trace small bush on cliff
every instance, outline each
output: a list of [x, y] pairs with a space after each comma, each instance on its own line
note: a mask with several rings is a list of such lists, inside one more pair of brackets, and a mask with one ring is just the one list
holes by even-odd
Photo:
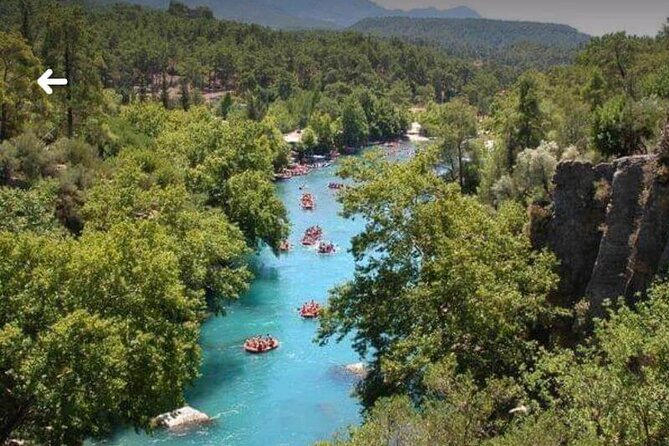
[[606, 156], [624, 156], [646, 151], [649, 141], [656, 137], [663, 114], [662, 107], [657, 101], [650, 99], [635, 101], [623, 95], [613, 98], [595, 111], [593, 119], [592, 135], [594, 146]]

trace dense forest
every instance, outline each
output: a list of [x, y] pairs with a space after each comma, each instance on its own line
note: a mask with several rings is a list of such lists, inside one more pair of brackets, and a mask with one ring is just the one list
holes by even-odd
[[[365, 217], [369, 223], [352, 245], [358, 264], [354, 280], [333, 289], [319, 335], [322, 343], [352, 334], [356, 350], [369, 361], [368, 375], [357, 388], [368, 410], [363, 425], [350, 431], [351, 438], [331, 442], [338, 445], [566, 445], [650, 445], [667, 443], [667, 307], [669, 303], [666, 264], [653, 279], [654, 262], [641, 263], [646, 247], [667, 254], [667, 175], [669, 151], [668, 91], [669, 25], [655, 38], [630, 37], [620, 33], [593, 39], [572, 66], [556, 68], [545, 73], [528, 72], [520, 76], [513, 88], [497, 94], [485, 119], [476, 120], [476, 110], [459, 97], [442, 105], [430, 105], [421, 119], [438, 142], [405, 164], [392, 163], [373, 155], [344, 163], [340, 173], [358, 183], [342, 197], [345, 215]], [[602, 304], [587, 292], [565, 299], [564, 290], [578, 288], [558, 260], [559, 252], [537, 245], [532, 228], [568, 213], [580, 225], [558, 228], [564, 236], [557, 243], [581, 242], [597, 205], [607, 217], [592, 229], [602, 241], [597, 263], [621, 263], [622, 276], [643, 270], [651, 285], [630, 295], [614, 294]], [[628, 212], [631, 231], [623, 233], [622, 246], [636, 253], [629, 258], [609, 249]], [[557, 186], [573, 204], [581, 198], [593, 208], [562, 209], [556, 199]], [[588, 179], [578, 174], [610, 168], [612, 176]], [[630, 182], [630, 172], [639, 166], [637, 183]], [[648, 243], [646, 230], [662, 235]]]
[[555, 65], [571, 63], [577, 52], [589, 41], [589, 36], [565, 25], [545, 23], [509, 21], [470, 18], [466, 19], [444, 19], [392, 17], [369, 18], [352, 25], [350, 29], [379, 36], [403, 38], [410, 41], [436, 44], [449, 54], [458, 57], [486, 60], [491, 60], [523, 69], [532, 68], [547, 68]]
[[[93, 10], [52, 0], [11, 0], [0, 3], [0, 320], [0, 444], [17, 437], [38, 444], [80, 444], [85, 438], [103, 437], [120, 424], [151, 431], [151, 418], [184, 403], [183, 391], [199, 375], [199, 327], [208, 314], [225, 312], [226, 305], [247, 289], [251, 277], [247, 257], [263, 245], [278, 249], [291, 224], [271, 181], [292, 155], [280, 134], [302, 128], [303, 140], [293, 148], [296, 156], [337, 151], [401, 137], [412, 119], [420, 121], [433, 142], [406, 163], [390, 163], [374, 152], [342, 162], [342, 175], [358, 182], [341, 195], [346, 216], [363, 215], [370, 224], [352, 243], [357, 266], [354, 280], [334, 290], [320, 326], [321, 343], [352, 333], [356, 350], [369, 360], [369, 374], [357, 390], [368, 412], [365, 424], [352, 432], [351, 444], [523, 444], [541, 437], [543, 444], [662, 444], [666, 439], [666, 309], [669, 299], [666, 283], [658, 282], [638, 305], [613, 307], [608, 318], [594, 321], [585, 309], [555, 304], [550, 297], [560, 282], [555, 254], [535, 247], [525, 228], [552, 201], [553, 176], [560, 162], [599, 162], [622, 156], [660, 152], [653, 173], [666, 173], [668, 139], [660, 140], [669, 100], [669, 27], [654, 38], [613, 34], [590, 40], [571, 65], [521, 73], [503, 63], [455, 57], [438, 48], [352, 32], [288, 32], [217, 20], [207, 8], [192, 9], [173, 1], [165, 12], [121, 4]], [[71, 81], [69, 85], [46, 97], [34, 81], [48, 67]], [[574, 332], [567, 343], [556, 338], [551, 330], [566, 318]]]
[[[276, 249], [287, 234], [290, 225], [272, 184], [274, 174], [290, 160], [281, 132], [306, 127], [311, 137], [295, 150], [330, 151], [400, 136], [408, 125], [408, 105], [466, 94], [483, 70], [432, 49], [350, 33], [288, 33], [214, 19], [210, 10], [172, 3], [167, 12], [125, 5], [93, 10], [49, 0], [13, 0], [0, 3], [0, 211], [0, 297], [0, 444], [11, 438], [27, 439], [39, 444], [79, 444], [86, 437], [102, 437], [121, 424], [151, 430], [151, 417], [183, 405], [183, 391], [197, 377], [200, 361], [199, 326], [208, 313], [220, 313], [247, 288], [250, 278], [246, 256], [264, 244]], [[47, 66], [70, 81], [68, 86], [45, 96], [35, 81]]]

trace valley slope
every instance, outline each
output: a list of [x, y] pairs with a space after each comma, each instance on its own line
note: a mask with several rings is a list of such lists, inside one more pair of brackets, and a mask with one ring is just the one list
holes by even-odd
[[383, 17], [385, 18], [367, 18], [353, 25], [350, 29], [361, 32], [387, 37], [396, 37], [440, 46], [450, 54], [463, 57], [487, 60], [492, 59], [522, 68], [541, 66], [548, 66], [570, 62], [576, 51], [589, 41], [590, 37], [569, 26], [549, 23], [508, 21], [474, 18], [457, 19], [439, 18]]

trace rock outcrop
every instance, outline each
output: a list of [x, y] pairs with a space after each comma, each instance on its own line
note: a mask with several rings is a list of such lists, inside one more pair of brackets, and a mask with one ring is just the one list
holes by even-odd
[[361, 362], [358, 363], [348, 364], [343, 367], [349, 373], [353, 375], [363, 379], [367, 376], [368, 372], [366, 366]]
[[[602, 315], [604, 300], [625, 296], [631, 276], [631, 260], [636, 255], [638, 247], [637, 242], [640, 222], [645, 212], [643, 196], [647, 193], [649, 174], [656, 162], [656, 158], [649, 156], [625, 157], [614, 162], [615, 172], [611, 186], [611, 194], [604, 223], [604, 230], [597, 257], [585, 294], [590, 304], [591, 311], [596, 315]], [[659, 265], [653, 265], [653, 274]]]
[[604, 314], [604, 300], [623, 297], [632, 302], [644, 293], [655, 277], [666, 272], [669, 265], [669, 174], [669, 170], [661, 155], [642, 155], [622, 158], [610, 163], [596, 165], [586, 162], [572, 161], [559, 163], [554, 179], [553, 202], [548, 220], [534, 224], [534, 232], [543, 231], [542, 235], [532, 237], [536, 248], [547, 247], [555, 253], [559, 261], [560, 284], [552, 299], [555, 304], [572, 309], [579, 300], [586, 299], [591, 317]]
[[588, 162], [571, 161], [560, 164], [554, 177], [555, 189], [552, 216], [547, 226], [546, 244], [556, 255], [560, 261], [559, 274], [561, 278], [557, 292], [553, 297], [554, 304], [570, 307], [585, 294], [596, 261], [602, 235], [602, 224], [605, 220], [608, 201], [608, 189], [613, 177], [614, 170], [613, 166], [607, 165], [594, 166]]
[[189, 406], [186, 406], [158, 416], [152, 422], [157, 426], [169, 429], [185, 429], [210, 422], [211, 420], [207, 415]]

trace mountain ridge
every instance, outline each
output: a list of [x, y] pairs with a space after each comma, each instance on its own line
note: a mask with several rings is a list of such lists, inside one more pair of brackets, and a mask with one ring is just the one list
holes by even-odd
[[543, 68], [571, 62], [577, 51], [589, 41], [591, 37], [568, 25], [525, 21], [514, 21], [477, 18], [463, 18], [459, 19], [443, 18], [384, 17], [380, 18], [366, 18], [348, 28], [355, 31], [382, 37], [399, 38], [417, 43], [436, 45], [455, 56], [485, 60], [494, 60], [520, 68]]
[[[479, 13], [465, 6], [459, 6], [451, 9], [423, 8], [407, 10], [387, 9], [370, 0], [177, 0], [190, 8], [203, 6], [209, 8], [217, 18], [248, 23], [253, 23], [280, 29], [337, 29], [346, 28], [366, 18], [391, 16], [396, 17], [474, 18], [480, 18]], [[167, 9], [172, 0], [125, 0], [129, 3], [162, 9]], [[123, 0], [88, 0], [88, 2], [97, 5], [107, 5], [123, 1]]]

